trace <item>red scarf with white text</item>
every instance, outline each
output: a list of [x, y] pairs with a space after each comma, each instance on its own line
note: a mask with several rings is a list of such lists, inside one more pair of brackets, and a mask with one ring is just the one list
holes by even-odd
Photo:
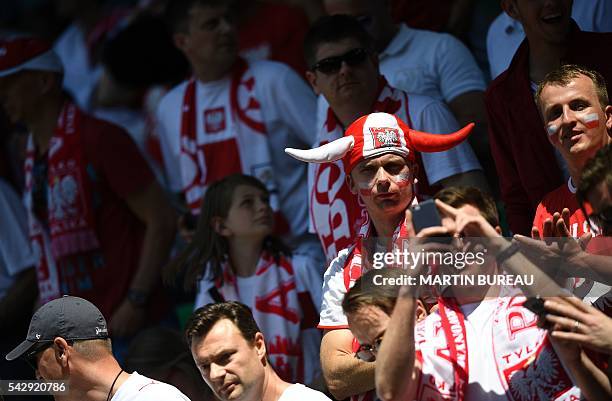
[[[496, 378], [500, 383], [509, 401], [552, 400], [563, 400], [576, 401], [580, 400], [580, 390], [572, 384], [560, 361], [548, 340], [546, 331], [537, 327], [537, 317], [522, 306], [526, 298], [522, 297], [498, 297], [492, 316], [490, 331], [491, 344], [483, 343], [481, 346], [494, 357], [497, 373]], [[470, 396], [466, 386], [470, 380], [467, 333], [463, 313], [451, 299], [439, 298], [439, 319], [432, 315], [416, 327], [417, 359], [422, 363], [416, 399], [463, 401]]]

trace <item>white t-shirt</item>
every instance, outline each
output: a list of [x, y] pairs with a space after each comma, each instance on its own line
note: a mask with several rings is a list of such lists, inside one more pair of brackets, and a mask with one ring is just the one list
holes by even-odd
[[27, 216], [26, 211], [17, 193], [4, 180], [0, 179], [0, 300], [3, 299], [6, 292], [14, 282], [14, 277], [23, 271], [30, 267], [34, 267], [39, 260], [31, 249], [27, 226]]
[[54, 45], [54, 49], [61, 60], [64, 68], [63, 86], [74, 98], [75, 101], [82, 110], [89, 111], [90, 107], [91, 96], [102, 74], [102, 66], [98, 64], [92, 66], [90, 63], [84, 35], [81, 29], [75, 24], [70, 24], [57, 40]]
[[145, 377], [134, 372], [119, 388], [113, 396], [111, 401], [170, 401], [174, 400], [181, 401], [190, 401], [190, 399], [174, 386]]
[[[289, 157], [284, 151], [284, 147], [303, 148], [310, 148], [316, 138], [315, 120], [316, 100], [314, 93], [296, 73], [284, 64], [268, 61], [250, 62], [249, 67], [256, 78], [255, 85], [256, 98], [261, 104], [261, 112], [268, 137], [270, 156], [278, 186], [281, 210], [290, 223], [292, 236], [298, 236], [306, 233], [308, 225], [307, 164]], [[158, 129], [169, 187], [176, 192], [183, 190], [180, 173], [180, 143], [181, 113], [187, 80], [174, 88], [161, 100], [157, 115]], [[197, 81], [197, 125], [204, 126], [204, 110], [223, 110], [226, 127], [230, 127], [231, 111], [229, 101], [230, 79], [227, 77], [217, 81], [204, 83]]]
[[278, 401], [304, 401], [308, 400], [319, 401], [332, 401], [326, 396], [320, 392], [307, 387], [301, 384], [297, 383], [288, 387], [281, 395]]
[[[491, 79], [495, 78], [507, 69], [517, 49], [525, 37], [524, 31], [522, 25], [519, 21], [513, 19], [503, 11], [492, 23], [489, 28], [486, 41], [488, 58], [490, 67]], [[608, 0], [574, 0], [572, 11], [572, 17], [581, 29], [581, 30], [593, 32], [612, 32], [612, 1]]]
[[411, 94], [425, 95], [449, 103], [458, 96], [469, 91], [485, 91], [486, 85], [482, 73], [470, 52], [463, 43], [451, 35], [424, 30], [414, 29], [402, 24], [399, 31], [387, 47], [380, 54], [380, 71], [387, 79], [391, 86], [405, 91]]

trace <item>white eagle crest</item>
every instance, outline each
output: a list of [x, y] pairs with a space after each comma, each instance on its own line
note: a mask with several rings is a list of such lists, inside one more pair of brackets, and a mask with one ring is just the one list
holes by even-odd
[[388, 129], [384, 129], [376, 133], [378, 142], [382, 144], [384, 146], [394, 146], [398, 144], [398, 139], [397, 132], [393, 130]]

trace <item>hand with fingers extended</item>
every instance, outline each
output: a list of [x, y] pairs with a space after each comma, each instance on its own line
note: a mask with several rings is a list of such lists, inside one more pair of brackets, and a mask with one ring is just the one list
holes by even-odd
[[547, 218], [544, 222], [541, 230], [537, 227], [533, 225], [531, 232], [531, 237], [535, 239], [541, 239], [557, 237], [571, 237], [569, 230], [570, 224], [570, 211], [568, 208], [564, 208], [561, 213], [557, 212], [554, 213], [552, 218]]
[[497, 238], [502, 236], [491, 224], [490, 225], [480, 213], [471, 214], [459, 209], [453, 207], [439, 200], [435, 201], [439, 211], [444, 215], [452, 219], [455, 234], [466, 237], [474, 237]]
[[575, 344], [608, 354], [612, 354], [612, 319], [593, 307], [584, 303], [579, 299], [575, 297], [547, 297], [544, 306], [547, 312], [545, 316], [546, 321], [552, 324], [551, 337], [555, 339], [574, 342]]
[[566, 207], [561, 213], [555, 212], [552, 219], [548, 219], [544, 222], [542, 232], [535, 226], [532, 229], [532, 233], [531, 238], [521, 235], [515, 235], [514, 238], [519, 245], [522, 253], [546, 273], [557, 278], [559, 281], [575, 275], [581, 261], [584, 259], [586, 247], [592, 237], [592, 233], [586, 233], [578, 239], [571, 238], [568, 228], [570, 211]]

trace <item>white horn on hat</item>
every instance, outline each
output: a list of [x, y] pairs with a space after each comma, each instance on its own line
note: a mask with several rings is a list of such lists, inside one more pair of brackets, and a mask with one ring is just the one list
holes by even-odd
[[354, 147], [354, 140], [353, 136], [345, 136], [316, 148], [310, 149], [303, 149], [285, 148], [285, 152], [296, 159], [306, 162], [319, 163], [333, 162], [342, 158]]

